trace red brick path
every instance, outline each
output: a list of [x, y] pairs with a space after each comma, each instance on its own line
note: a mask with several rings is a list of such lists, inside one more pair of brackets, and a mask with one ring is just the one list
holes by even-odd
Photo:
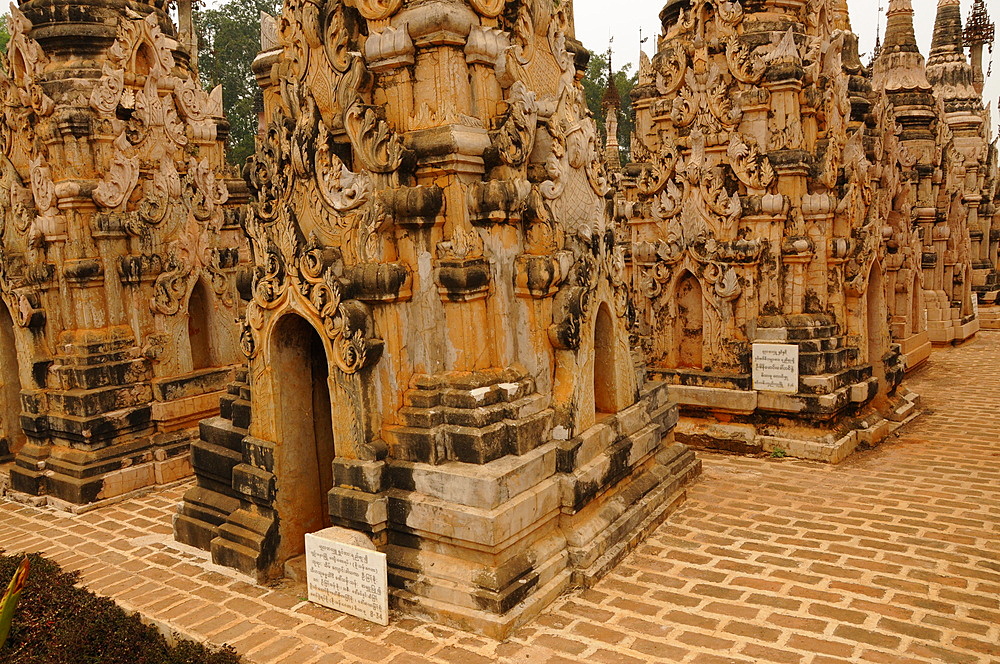
[[12, 503], [0, 503], [0, 546], [10, 551], [41, 551], [81, 573], [87, 586], [168, 627], [213, 643], [231, 642], [251, 663], [420, 662], [557, 664], [570, 662], [739, 664], [761, 662], [816, 664], [840, 663], [1000, 663], [1000, 332], [983, 332], [975, 343], [934, 353], [932, 364], [910, 380], [910, 388], [922, 394], [925, 414], [876, 451], [860, 453], [835, 467], [812, 462], [704, 455], [705, 476], [689, 491], [687, 503], [595, 590], [566, 595], [505, 644], [396, 615], [387, 629], [302, 602], [301, 588], [259, 588], [223, 569], [205, 569], [203, 553], [174, 544], [169, 536], [171, 513], [186, 485], [75, 517]]

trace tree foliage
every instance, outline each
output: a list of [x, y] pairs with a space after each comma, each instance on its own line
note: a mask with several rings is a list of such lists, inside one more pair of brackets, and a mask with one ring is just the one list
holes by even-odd
[[[602, 141], [605, 137], [606, 117], [602, 102], [608, 87], [608, 78], [609, 70], [607, 54], [592, 53], [583, 82], [587, 104], [598, 126]], [[629, 162], [631, 151], [631, 139], [634, 128], [634, 119], [630, 94], [638, 79], [638, 73], [631, 73], [633, 66], [630, 62], [612, 74], [621, 100], [621, 107], [618, 112], [618, 140], [623, 164]]]
[[254, 151], [254, 143], [257, 127], [257, 102], [259, 90], [250, 66], [260, 49], [260, 12], [275, 14], [278, 7], [276, 0], [230, 0], [214, 8], [204, 8], [196, 11], [194, 18], [199, 41], [199, 69], [202, 81], [209, 89], [220, 83], [223, 87], [223, 106], [231, 127], [227, 155], [230, 163], [241, 166]]
[[9, 14], [3, 14], [0, 18], [0, 53], [6, 53], [8, 44], [10, 40], [9, 22], [10, 16]]

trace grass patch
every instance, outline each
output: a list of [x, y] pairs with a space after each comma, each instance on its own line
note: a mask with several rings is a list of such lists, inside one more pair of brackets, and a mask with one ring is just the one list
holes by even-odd
[[[0, 650], [0, 662], [7, 664], [240, 664], [240, 657], [228, 646], [216, 651], [189, 640], [178, 639], [176, 645], [171, 645], [157, 629], [142, 622], [137, 615], [128, 613], [112, 601], [76, 585], [79, 581], [79, 573], [63, 571], [59, 565], [37, 554], [30, 554], [31, 569], [13, 618], [13, 624], [7, 642]], [[0, 585], [5, 588], [23, 556], [0, 555]]]

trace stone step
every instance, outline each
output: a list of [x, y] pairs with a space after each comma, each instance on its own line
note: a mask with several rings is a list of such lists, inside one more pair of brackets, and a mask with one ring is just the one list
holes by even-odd
[[222, 446], [209, 443], [203, 440], [192, 441], [191, 450], [191, 463], [197, 474], [211, 478], [218, 482], [231, 485], [233, 468], [244, 461], [241, 452], [232, 450]]
[[250, 428], [251, 420], [251, 402], [241, 397], [240, 399], [233, 402], [231, 408], [232, 420], [233, 426], [247, 430]]
[[119, 361], [106, 361], [99, 364], [69, 364], [57, 365], [52, 368], [52, 388], [71, 390], [77, 389], [88, 390], [133, 384], [148, 381], [152, 375], [148, 361], [143, 358], [124, 358]]
[[243, 450], [243, 440], [248, 430], [237, 427], [226, 418], [219, 416], [203, 420], [199, 424], [199, 431], [201, 440], [207, 443], [223, 447], [238, 453]]
[[152, 388], [147, 382], [125, 385], [115, 385], [93, 389], [78, 388], [50, 392], [48, 397], [51, 410], [56, 413], [77, 417], [92, 417], [103, 414], [148, 404], [152, 401]]

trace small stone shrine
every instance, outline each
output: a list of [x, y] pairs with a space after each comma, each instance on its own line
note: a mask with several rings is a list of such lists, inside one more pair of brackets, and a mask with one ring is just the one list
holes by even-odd
[[[895, 395], [906, 361], [890, 334], [886, 279], [891, 265], [877, 204], [880, 183], [872, 82], [858, 55], [845, 0], [764, 0], [744, 3], [715, 0], [669, 0], [660, 15], [663, 29], [654, 58], [642, 57], [637, 88], [632, 93], [637, 125], [623, 185], [625, 197], [616, 210], [631, 228], [632, 243], [628, 267], [637, 308], [638, 331], [651, 376], [666, 380], [685, 414], [713, 419], [684, 419], [677, 431], [683, 441], [740, 451], [778, 449], [795, 455], [837, 462], [861, 443], [875, 443], [889, 428], [885, 418], [902, 419], [914, 406]], [[798, 352], [797, 388], [794, 393], [754, 388], [753, 349], [757, 343], [794, 345]]]
[[[192, 449], [198, 484], [187, 493], [174, 525], [177, 539], [212, 551], [212, 559], [267, 580], [301, 564], [305, 535], [332, 525], [364, 533], [387, 558], [392, 598], [397, 607], [499, 638], [538, 612], [571, 583], [588, 585], [614, 565], [677, 504], [701, 464], [671, 434], [677, 415], [664, 383], [646, 382], [643, 359], [629, 337], [635, 310], [627, 266], [629, 233], [616, 211], [598, 133], [578, 84], [588, 57], [572, 35], [572, 3], [551, 0], [285, 1], [280, 18], [263, 20], [262, 50], [253, 67], [264, 96], [261, 136], [247, 173], [256, 199], [245, 216], [255, 272], [241, 340], [250, 364]], [[875, 379], [857, 378], [865, 390], [878, 391]]]
[[0, 80], [0, 169], [0, 454], [15, 461], [9, 475], [14, 490], [79, 503], [98, 501], [191, 474], [188, 451], [199, 420], [217, 411], [219, 398], [240, 356], [235, 272], [242, 242], [236, 216], [225, 206], [246, 200], [244, 183], [225, 180], [223, 153], [227, 123], [222, 115], [220, 90], [207, 94], [189, 65], [189, 52], [177, 42], [165, 1], [100, 0], [84, 5], [64, 0], [31, 0], [11, 6], [10, 39]]

